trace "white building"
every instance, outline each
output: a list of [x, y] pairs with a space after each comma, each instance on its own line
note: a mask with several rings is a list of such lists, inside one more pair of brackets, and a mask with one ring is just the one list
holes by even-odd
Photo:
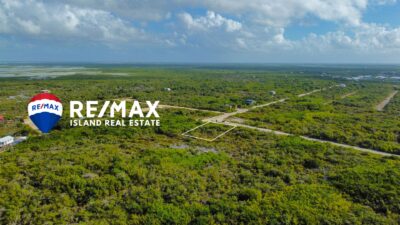
[[14, 138], [11, 136], [6, 136], [2, 138], [0, 138], [0, 147], [1, 147], [12, 144], [14, 142]]
[[346, 84], [342, 84], [344, 83], [340, 84], [339, 83], [339, 87], [344, 88], [346, 87]]

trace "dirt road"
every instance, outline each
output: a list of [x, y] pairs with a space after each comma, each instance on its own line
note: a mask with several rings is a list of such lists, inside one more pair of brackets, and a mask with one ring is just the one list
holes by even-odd
[[353, 95], [357, 93], [357, 91], [353, 91], [355, 92], [348, 93], [341, 96], [340, 99], [343, 99]]
[[[208, 118], [203, 119], [202, 121], [205, 122], [211, 122], [220, 123], [224, 121], [228, 118], [233, 116], [237, 114], [245, 113], [253, 109], [264, 107], [279, 103], [284, 102], [290, 98], [283, 98], [283, 99], [259, 105], [256, 105], [249, 108], [245, 108], [237, 109], [237, 111], [228, 113], [224, 113], [220, 115], [214, 117]], [[297, 97], [302, 97], [313, 94], [314, 93], [328, 89], [330, 89], [338, 85], [334, 85], [327, 88], [319, 89], [314, 90], [309, 92], [297, 95]]]
[[[348, 148], [364, 152], [366, 152], [383, 156], [391, 156], [400, 157], [400, 155], [399, 155], [388, 153], [383, 152], [371, 149], [363, 148], [340, 143], [313, 138], [305, 136], [298, 136], [306, 140], [315, 141], [315, 142], [332, 144], [332, 145], [341, 147]], [[270, 129], [255, 127], [253, 126], [236, 123], [228, 122], [224, 122], [220, 124], [246, 128], [255, 130], [263, 132], [272, 133], [278, 135], [289, 136], [294, 134], [278, 131], [275, 131]]]
[[215, 122], [217, 123], [225, 121], [228, 118], [237, 114], [239, 114], [247, 112], [252, 109], [254, 109], [264, 107], [278, 103], [283, 102], [287, 100], [287, 98], [283, 99], [271, 102], [260, 105], [257, 105], [249, 108], [245, 108], [237, 109], [237, 111], [228, 113], [224, 113], [220, 115], [214, 117], [208, 118], [203, 119], [203, 122]]
[[394, 91], [388, 95], [385, 99], [376, 106], [376, 110], [379, 111], [383, 111], [385, 107], [398, 92], [399, 91]]
[[[269, 129], [256, 127], [239, 123], [230, 122], [224, 121], [234, 115], [247, 112], [252, 109], [263, 107], [286, 101], [288, 99], [286, 98], [276, 101], [275, 101], [260, 105], [257, 105], [247, 109], [238, 109], [237, 111], [229, 113], [224, 113], [220, 115], [214, 117], [203, 119], [203, 122], [210, 122], [233, 126], [238, 127], [242, 127], [259, 131], [264, 132], [272, 133], [277, 135], [281, 135], [288, 136], [293, 134], [288, 133], [280, 131], [276, 131]], [[337, 146], [346, 148], [350, 148], [356, 150], [369, 153], [376, 154], [383, 156], [393, 156], [400, 157], [400, 155], [392, 154], [379, 151], [372, 149], [363, 148], [335, 142], [313, 138], [305, 136], [299, 136], [303, 139], [322, 143], [328, 143]], [[339, 85], [335, 85], [328, 88], [317, 89], [307, 93], [297, 95], [297, 97], [303, 97], [311, 94], [338, 86]], [[382, 110], [387, 103], [397, 94], [397, 90], [385, 99], [385, 104], [382, 108]], [[343, 99], [356, 93], [357, 92], [352, 92], [345, 95], [341, 96]]]

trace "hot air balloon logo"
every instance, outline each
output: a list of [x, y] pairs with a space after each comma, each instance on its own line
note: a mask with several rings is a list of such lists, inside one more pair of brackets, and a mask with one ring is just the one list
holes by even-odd
[[52, 94], [48, 93], [41, 93], [34, 96], [30, 101], [28, 105], [28, 114], [31, 120], [42, 133], [48, 133], [57, 123], [60, 119], [62, 115], [62, 110], [63, 110], [61, 102], [59, 98]]

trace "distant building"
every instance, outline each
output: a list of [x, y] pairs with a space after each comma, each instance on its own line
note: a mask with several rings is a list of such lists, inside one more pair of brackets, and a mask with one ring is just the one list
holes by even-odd
[[41, 90], [42, 93], [50, 93], [50, 90], [49, 90], [43, 89], [45, 90]]
[[0, 123], [6, 122], [5, 121], [5, 119], [3, 115], [0, 115]]
[[11, 136], [6, 136], [2, 138], [0, 138], [0, 147], [1, 147], [12, 144], [14, 142], [14, 138]]
[[170, 92], [171, 90], [171, 88], [164, 88], [164, 91], [166, 91]]
[[247, 105], [251, 105], [256, 103], [256, 101], [252, 99], [246, 99], [245, 102]]
[[344, 88], [346, 87], [346, 84], [342, 84], [344, 83], [340, 84], [339, 83], [339, 87]]
[[275, 95], [276, 93], [276, 91], [272, 90], [269, 92], [271, 95]]

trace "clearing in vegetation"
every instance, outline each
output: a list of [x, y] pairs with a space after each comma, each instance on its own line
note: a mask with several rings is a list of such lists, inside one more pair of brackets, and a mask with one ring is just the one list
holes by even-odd
[[181, 135], [193, 138], [212, 142], [226, 134], [235, 128], [237, 127], [233, 125], [227, 125], [215, 123], [207, 122], [203, 124], [187, 131]]

